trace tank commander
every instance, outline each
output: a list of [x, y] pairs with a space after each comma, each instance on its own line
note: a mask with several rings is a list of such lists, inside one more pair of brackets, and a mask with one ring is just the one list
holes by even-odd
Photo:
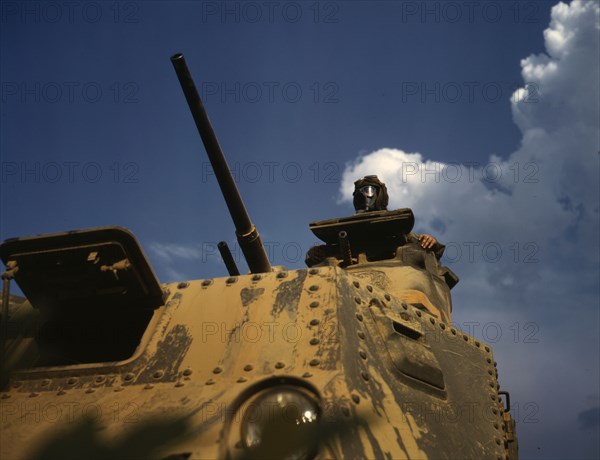
[[[353, 203], [356, 214], [375, 211], [386, 211], [389, 199], [386, 187], [384, 183], [380, 181], [376, 175], [368, 175], [354, 182]], [[417, 236], [413, 231], [403, 237], [404, 241], [394, 241], [391, 245], [410, 244], [418, 245], [425, 250], [432, 250], [439, 261], [445, 251], [445, 246], [439, 243], [436, 238], [428, 234], [422, 234]], [[306, 254], [305, 263], [310, 267], [320, 263], [328, 257], [334, 257], [339, 253], [339, 249], [337, 245], [327, 245], [317, 245], [311, 248]]]

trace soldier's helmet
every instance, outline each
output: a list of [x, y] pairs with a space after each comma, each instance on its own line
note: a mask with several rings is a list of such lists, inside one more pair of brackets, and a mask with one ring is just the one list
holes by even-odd
[[355, 188], [353, 195], [353, 203], [357, 213], [380, 210], [387, 210], [388, 200], [388, 196], [387, 189], [384, 183], [380, 181], [376, 175], [368, 175], [354, 182]]

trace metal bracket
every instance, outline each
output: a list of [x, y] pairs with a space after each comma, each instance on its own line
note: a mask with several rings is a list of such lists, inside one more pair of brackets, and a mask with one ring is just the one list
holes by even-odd
[[[103, 272], [110, 271], [114, 274], [115, 280], [119, 280], [118, 273], [120, 271], [128, 271], [131, 267], [131, 262], [127, 258], [120, 260], [111, 265], [102, 265], [99, 270]], [[93, 253], [89, 255], [91, 256], [93, 254]], [[88, 256], [88, 260], [90, 260], [89, 258]]]
[[506, 399], [505, 412], [510, 412], [510, 395], [508, 391], [498, 391], [498, 395], [505, 395]]

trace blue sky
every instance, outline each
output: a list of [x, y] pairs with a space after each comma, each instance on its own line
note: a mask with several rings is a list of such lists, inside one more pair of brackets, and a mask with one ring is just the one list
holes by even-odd
[[512, 391], [523, 458], [598, 458], [599, 440], [598, 195], [599, 57], [597, 2], [511, 1], [437, 2], [364, 1], [278, 2], [33, 2], [2, 1], [0, 39], [1, 127], [0, 239], [109, 224], [124, 226], [136, 233], [161, 282], [225, 275], [215, 246], [223, 238], [235, 247], [233, 228], [168, 57], [183, 51], [249, 211], [263, 237], [273, 262], [291, 268], [303, 267], [303, 253], [315, 242], [307, 222], [352, 214], [350, 183], [363, 174], [379, 174], [389, 187], [392, 207], [412, 207], [419, 231], [433, 233], [448, 245], [446, 261], [462, 279], [454, 291], [454, 322], [494, 347], [503, 387]]

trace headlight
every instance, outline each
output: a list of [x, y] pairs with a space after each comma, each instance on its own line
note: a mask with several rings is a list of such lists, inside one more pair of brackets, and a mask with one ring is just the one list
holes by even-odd
[[252, 458], [273, 458], [289, 460], [304, 459], [310, 459], [316, 454], [319, 416], [319, 406], [312, 394], [302, 388], [289, 385], [273, 387], [264, 390], [251, 398], [242, 410], [240, 433], [242, 446]]

